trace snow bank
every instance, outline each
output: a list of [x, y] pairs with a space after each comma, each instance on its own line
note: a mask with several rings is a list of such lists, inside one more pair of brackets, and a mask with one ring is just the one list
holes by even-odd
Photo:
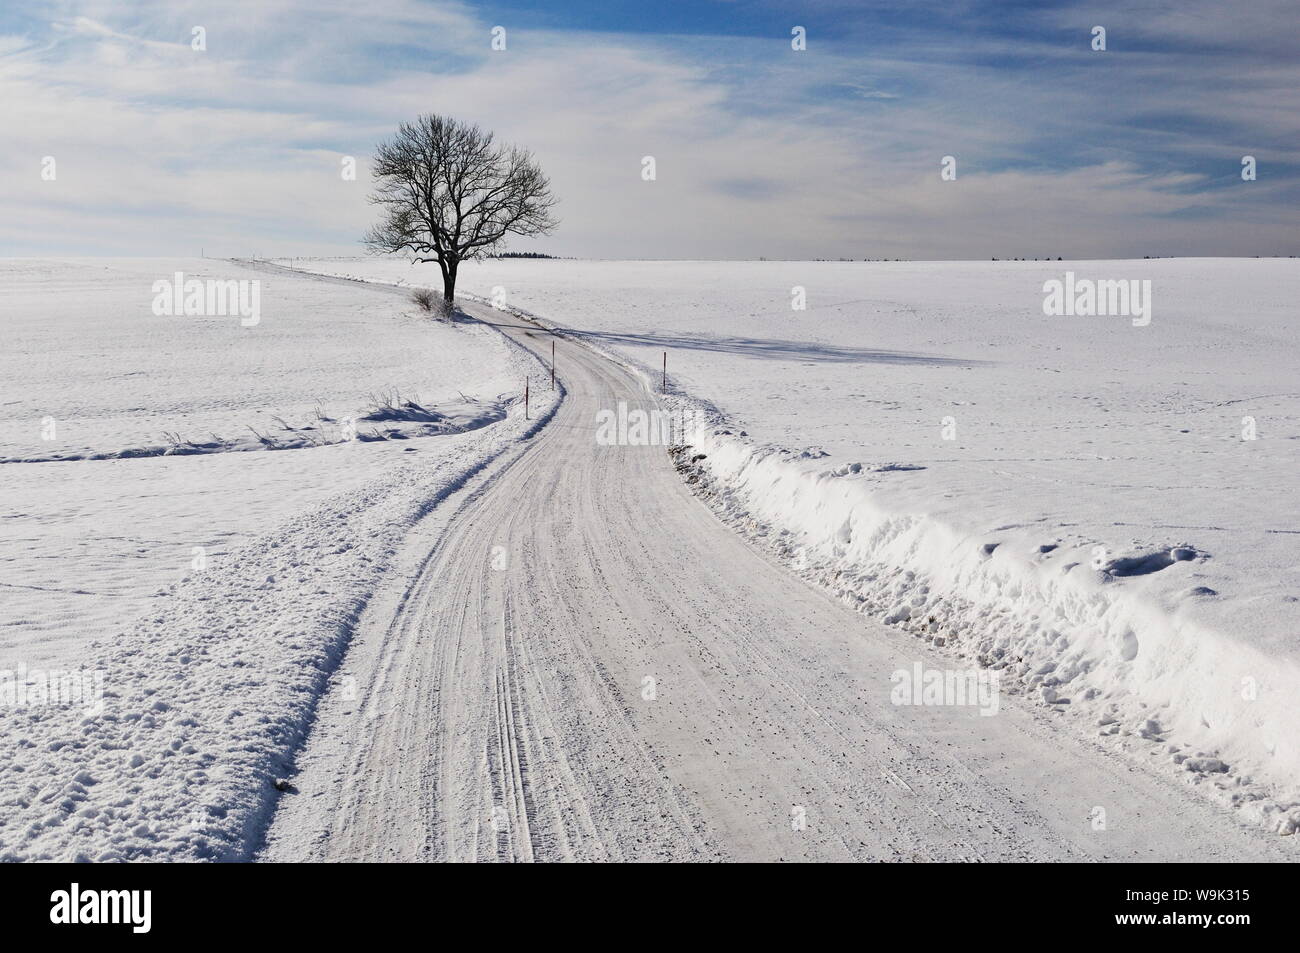
[[677, 454], [680, 467], [725, 520], [772, 547], [796, 571], [863, 611], [1004, 676], [1003, 685], [1017, 686], [1050, 706], [1066, 706], [1105, 736], [1139, 739], [1191, 777], [1278, 831], [1292, 833], [1300, 822], [1295, 780], [1300, 774], [1295, 735], [1294, 700], [1300, 696], [1300, 670], [1292, 662], [1269, 657], [1230, 633], [1206, 628], [1184, 610], [1215, 593], [1201, 583], [1213, 557], [1184, 543], [1148, 551], [1112, 553], [1083, 533], [1045, 537], [1038, 528], [1008, 527], [999, 532], [972, 534], [918, 508], [894, 509], [881, 500], [878, 485], [910, 471], [895, 464], [827, 467], [822, 455], [761, 447], [727, 429], [701, 428]]
[[393, 395], [374, 396], [370, 405], [342, 418], [330, 417], [321, 409], [309, 418], [294, 423], [275, 416], [263, 432], [248, 425], [246, 433], [228, 437], [213, 433], [210, 440], [185, 438], [179, 431], [166, 434], [167, 442], [112, 450], [78, 450], [10, 457], [0, 456], [0, 463], [39, 463], [114, 460], [169, 456], [190, 456], [218, 453], [309, 449], [348, 443], [414, 439], [429, 436], [463, 433], [501, 421], [506, 417], [506, 403], [501, 399], [463, 398], [425, 406], [416, 399]]

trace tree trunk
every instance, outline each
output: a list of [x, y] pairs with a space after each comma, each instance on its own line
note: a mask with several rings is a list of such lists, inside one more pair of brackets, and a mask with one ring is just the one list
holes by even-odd
[[444, 291], [444, 301], [449, 308], [454, 304], [455, 288], [458, 262], [450, 261], [443, 267]]

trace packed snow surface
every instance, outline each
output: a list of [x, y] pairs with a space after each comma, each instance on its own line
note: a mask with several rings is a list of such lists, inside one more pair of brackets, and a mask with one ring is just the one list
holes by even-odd
[[[1016, 677], [1011, 682], [1142, 760], [1158, 761], [1273, 829], [1290, 833], [1300, 818], [1300, 579], [1297, 465], [1300, 461], [1300, 361], [1295, 302], [1300, 299], [1300, 261], [1177, 259], [1061, 262], [621, 262], [497, 260], [463, 266], [460, 290], [536, 316], [659, 377], [666, 352], [670, 405], [696, 423], [683, 464], [723, 518], [789, 557], [790, 566], [868, 612], [953, 652]], [[1046, 315], [1050, 281], [1150, 281], [1148, 314]], [[305, 262], [304, 267], [381, 281], [438, 285], [433, 266], [386, 259]]]

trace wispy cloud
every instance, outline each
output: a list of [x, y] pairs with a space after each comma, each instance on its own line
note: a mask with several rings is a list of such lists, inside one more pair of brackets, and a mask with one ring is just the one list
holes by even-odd
[[[538, 17], [493, 5], [491, 17], [471, 4], [378, 0], [361, 10], [350, 0], [207, 3], [62, 0], [45, 16], [0, 14], [0, 121], [8, 133], [0, 158], [0, 252], [11, 254], [208, 252], [212, 254], [348, 254], [368, 222], [366, 155], [402, 118], [437, 110], [481, 123], [536, 151], [561, 197], [562, 228], [544, 247], [557, 253], [609, 257], [946, 257], [1300, 253], [1300, 69], [1290, 3], [1262, 0], [1244, 12], [1210, 1], [1006, 7], [1000, 20], [983, 7], [943, 4], [943, 16], [923, 4], [814, 4], [806, 18], [808, 50], [791, 50], [787, 12], [773, 4], [732, 4], [732, 21], [713, 16], [706, 27], [592, 21], [579, 5]], [[1088, 31], [1097, 23], [1108, 27], [1108, 51], [1091, 51]], [[1257, 156], [1259, 181], [1241, 181], [1240, 158]], [[940, 180], [940, 159], [957, 159], [957, 181]], [[343, 156], [359, 159], [356, 182], [340, 177]], [[507, 29], [507, 50], [492, 51], [490, 29]], [[656, 158], [657, 180], [641, 180], [641, 159]], [[56, 181], [40, 178], [45, 155], [57, 161]], [[206, 30], [206, 51], [190, 46], [197, 26]]]

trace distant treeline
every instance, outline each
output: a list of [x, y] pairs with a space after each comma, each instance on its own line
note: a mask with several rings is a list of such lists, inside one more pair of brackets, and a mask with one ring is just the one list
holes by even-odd
[[491, 257], [502, 259], [552, 259], [557, 257], [537, 252], [504, 252]]

